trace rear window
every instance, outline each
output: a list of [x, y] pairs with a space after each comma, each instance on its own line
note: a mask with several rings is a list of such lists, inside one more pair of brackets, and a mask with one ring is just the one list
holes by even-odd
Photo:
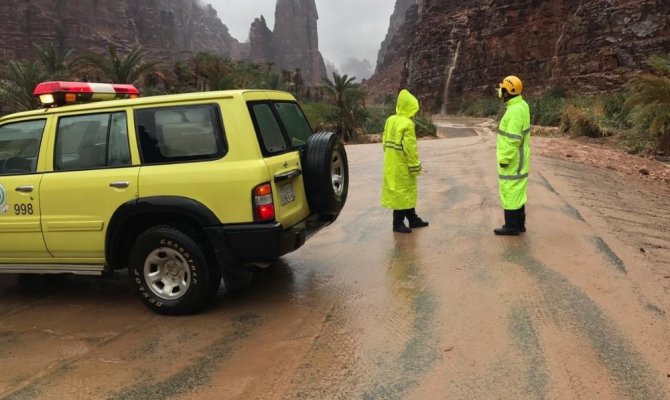
[[284, 102], [277, 103], [274, 103], [282, 123], [286, 129], [292, 145], [294, 147], [300, 146], [306, 144], [308, 138], [312, 133], [312, 129], [304, 114], [298, 105], [294, 103]]
[[12, 123], [0, 126], [0, 175], [6, 175], [32, 173], [36, 172], [37, 158], [46, 121], [45, 119], [35, 120], [22, 122]]
[[312, 134], [312, 129], [304, 114], [296, 102], [249, 102], [249, 108], [264, 155], [277, 155], [288, 151], [292, 151], [305, 145], [308, 137]]
[[168, 107], [138, 110], [135, 112], [136, 130], [141, 151], [142, 163], [147, 164], [153, 164], [218, 159], [225, 154], [222, 125], [219, 116], [218, 108], [214, 105], [196, 105], [194, 106]]

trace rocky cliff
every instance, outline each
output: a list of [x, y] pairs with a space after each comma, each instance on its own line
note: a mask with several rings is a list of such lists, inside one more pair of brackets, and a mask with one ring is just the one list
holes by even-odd
[[321, 82], [322, 77], [326, 75], [325, 63], [318, 47], [318, 33], [317, 29], [318, 13], [314, 0], [278, 0], [275, 15], [274, 40], [274, 58], [280, 68], [288, 70], [300, 69], [304, 80], [311, 82]]
[[569, 93], [594, 93], [620, 90], [632, 75], [648, 69], [647, 60], [651, 54], [670, 51], [670, 0], [567, 0], [563, 1], [525, 0], [422, 0], [417, 6], [408, 9], [403, 27], [393, 36], [377, 73], [365, 86], [374, 97], [395, 93], [399, 87], [407, 87], [417, 94], [425, 108], [436, 110], [468, 98], [491, 95], [493, 86], [505, 75], [516, 74], [524, 80], [530, 94], [538, 94], [555, 87], [561, 87]]
[[256, 63], [274, 63], [275, 58], [274, 54], [274, 34], [268, 27], [265, 18], [262, 16], [252, 23], [249, 36], [249, 60]]
[[418, 0], [397, 0], [395, 6], [394, 11], [390, 19], [389, 29], [378, 53], [377, 70], [379, 70], [386, 56], [389, 47], [393, 39], [405, 22], [407, 11], [411, 5], [416, 5]]
[[234, 59], [246, 58], [247, 49], [231, 36], [211, 6], [202, 6], [198, 0], [123, 0], [111, 1], [89, 0], [3, 0], [0, 6], [0, 20], [4, 21], [0, 27], [0, 60], [17, 59], [30, 59], [36, 57], [30, 44], [44, 45], [52, 41], [61, 49], [71, 49], [78, 53], [89, 51], [103, 52], [109, 43], [122, 50], [142, 46], [152, 56], [162, 58], [173, 58], [201, 51], [225, 55]]
[[198, 52], [207, 52], [226, 56], [232, 59], [275, 64], [277, 68], [289, 70], [300, 69], [304, 80], [313, 83], [320, 82], [325, 73], [325, 65], [318, 48], [317, 20], [318, 14], [314, 0], [277, 0], [274, 32], [269, 29], [263, 17], [257, 19], [250, 28], [250, 43], [240, 43], [230, 35], [227, 27], [222, 23], [214, 9], [198, 0], [121, 0], [113, 1], [91, 0], [1, 0], [0, 10], [0, 63], [9, 60], [28, 60], [37, 58], [31, 44], [43, 45], [53, 43], [60, 49], [73, 50], [76, 55], [91, 51], [100, 53], [105, 52], [108, 44], [112, 44], [122, 51], [140, 46], [147, 51], [149, 57], [168, 60], [188, 57]]

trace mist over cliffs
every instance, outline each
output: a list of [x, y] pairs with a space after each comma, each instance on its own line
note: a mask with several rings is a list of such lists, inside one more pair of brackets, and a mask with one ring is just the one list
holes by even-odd
[[371, 94], [378, 97], [396, 93], [399, 88], [406, 87], [415, 92], [425, 106], [437, 110], [446, 103], [451, 103], [461, 99], [491, 95], [493, 86], [505, 75], [516, 74], [523, 78], [530, 93], [540, 93], [559, 87], [568, 92], [588, 94], [620, 90], [632, 75], [649, 69], [647, 61], [652, 54], [670, 51], [670, 3], [666, 0], [597, 0], [585, 2], [577, 0], [554, 1], [518, 0], [512, 2], [499, 0], [415, 0], [407, 7], [408, 0], [397, 0], [396, 13], [405, 9], [400, 27], [393, 24], [381, 51], [376, 74], [364, 85]]

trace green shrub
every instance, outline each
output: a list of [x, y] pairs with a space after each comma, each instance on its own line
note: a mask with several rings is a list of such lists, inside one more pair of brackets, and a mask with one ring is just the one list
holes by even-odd
[[616, 94], [606, 95], [602, 100], [605, 115], [610, 125], [619, 128], [630, 128], [629, 118], [631, 110], [625, 106], [629, 93], [618, 93]]
[[363, 125], [363, 129], [364, 133], [369, 134], [378, 134], [383, 132], [385, 124], [387, 118], [396, 112], [389, 107], [367, 107], [368, 118]]
[[611, 131], [604, 126], [603, 121], [603, 114], [602, 107], [597, 107], [596, 103], [589, 106], [585, 106], [578, 104], [569, 104], [563, 110], [561, 117], [561, 127], [564, 132], [569, 132], [571, 136], [575, 137], [584, 136], [594, 138], [603, 138], [611, 135]]
[[460, 104], [458, 108], [458, 113], [469, 116], [478, 117], [485, 117], [498, 116], [502, 115], [502, 110], [504, 110], [504, 105], [502, 101], [495, 97], [489, 97], [472, 100], [473, 101], [465, 101]]
[[336, 128], [327, 122], [331, 117], [333, 115], [337, 113], [337, 108], [336, 106], [323, 103], [303, 103], [301, 106], [315, 132], [322, 131], [328, 131], [333, 130]]
[[415, 128], [417, 137], [436, 136], [437, 134], [437, 127], [433, 123], [431, 119], [426, 117], [422, 115], [417, 115], [414, 119], [415, 124]]
[[565, 103], [560, 91], [553, 91], [543, 96], [529, 99], [529, 105], [531, 112], [532, 124], [543, 126], [556, 126], [560, 125]]

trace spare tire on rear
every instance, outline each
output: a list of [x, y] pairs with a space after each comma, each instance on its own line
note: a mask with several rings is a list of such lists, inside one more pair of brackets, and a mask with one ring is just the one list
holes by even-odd
[[342, 141], [338, 135], [332, 132], [320, 132], [309, 137], [303, 156], [303, 170], [306, 194], [310, 208], [313, 212], [332, 217], [334, 219], [338, 216], [346, 201], [349, 181], [347, 155]]

